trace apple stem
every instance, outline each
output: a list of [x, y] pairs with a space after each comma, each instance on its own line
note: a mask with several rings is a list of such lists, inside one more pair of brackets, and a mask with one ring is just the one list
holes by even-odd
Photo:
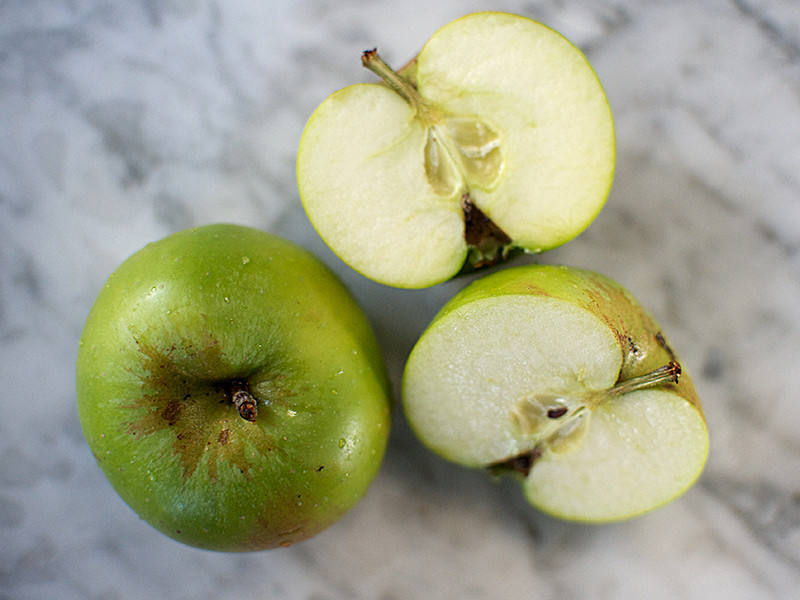
[[619, 383], [609, 390], [609, 395], [615, 396], [624, 394], [632, 391], [655, 386], [664, 383], [671, 382], [677, 384], [682, 371], [679, 363], [673, 360], [667, 364], [648, 373]]
[[385, 62], [377, 52], [376, 48], [362, 52], [362, 65], [378, 76], [391, 88], [407, 101], [417, 112], [422, 120], [431, 123], [437, 122], [435, 112], [430, 105], [418, 92], [414, 85], [404, 79]]
[[255, 399], [249, 391], [245, 382], [241, 380], [235, 380], [230, 383], [231, 399], [239, 414], [242, 418], [250, 422], [255, 422], [257, 417], [257, 403]]

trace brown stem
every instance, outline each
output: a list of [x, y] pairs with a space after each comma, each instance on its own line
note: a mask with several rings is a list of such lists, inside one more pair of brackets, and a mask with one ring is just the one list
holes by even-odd
[[389, 66], [377, 52], [376, 48], [362, 52], [361, 62], [363, 66], [382, 79], [382, 81], [397, 93], [415, 109], [420, 120], [427, 126], [438, 122], [441, 118], [437, 111], [419, 94], [415, 86], [407, 81]]
[[636, 390], [651, 387], [665, 383], [678, 383], [682, 370], [680, 364], [676, 361], [672, 360], [667, 364], [648, 373], [619, 383], [609, 390], [610, 395], [616, 396]]

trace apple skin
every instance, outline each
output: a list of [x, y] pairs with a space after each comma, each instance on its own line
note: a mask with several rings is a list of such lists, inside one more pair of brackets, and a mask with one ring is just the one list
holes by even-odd
[[[448, 376], [447, 381], [471, 380], [466, 372], [482, 356], [489, 360], [493, 353], [492, 348], [454, 346], [450, 360], [442, 357], [441, 364], [430, 366], [424, 357], [430, 357], [430, 350], [420, 352], [427, 333], [439, 329], [454, 337], [455, 327], [467, 327], [474, 317], [469, 305], [499, 299], [505, 296], [546, 298], [566, 302], [600, 319], [611, 330], [612, 347], [618, 347], [620, 358], [616, 384], [643, 377], [679, 360], [653, 316], [620, 284], [598, 273], [570, 267], [543, 265], [528, 265], [509, 268], [473, 281], [444, 305], [428, 326], [409, 356], [403, 378], [403, 402], [407, 420], [416, 435], [430, 450], [448, 460], [467, 467], [487, 469], [494, 474], [510, 475], [519, 480], [528, 501], [540, 510], [560, 519], [591, 523], [611, 522], [635, 517], [655, 509], [683, 494], [701, 474], [708, 455], [708, 431], [701, 404], [691, 379], [685, 368], [678, 367], [679, 377], [654, 388], [686, 402], [699, 416], [692, 417], [694, 447], [664, 448], [657, 453], [684, 457], [677, 462], [689, 468], [664, 495], [634, 506], [628, 514], [611, 511], [607, 514], [586, 510], [567, 510], [541, 495], [539, 485], [542, 465], [551, 465], [570, 454], [550, 453], [545, 446], [525, 447], [526, 440], [517, 440], [511, 429], [511, 418], [508, 427], [509, 440], [498, 440], [491, 452], [521, 442], [522, 447], [507, 454], [491, 458], [477, 449], [481, 432], [498, 430], [485, 412], [478, 413], [455, 391], [455, 401], [438, 396], [434, 407], [431, 399], [421, 400], [419, 382], [439, 378], [438, 370], [454, 368], [456, 373]], [[593, 490], [590, 503], [600, 505], [613, 482], [607, 480]], [[518, 369], [524, 372], [529, 357], [519, 354]], [[564, 345], [583, 343], [581, 339], [568, 339]], [[646, 461], [655, 454], [643, 455], [634, 459]], [[614, 472], [617, 468], [611, 463], [603, 471]], [[619, 488], [607, 493], [620, 495]], [[492, 377], [503, 378], [499, 370]], [[557, 486], [551, 477], [549, 487]], [[673, 477], [670, 473], [665, 475], [668, 481]]]
[[[82, 428], [96, 460], [117, 492], [142, 518], [167, 535], [188, 545], [220, 551], [249, 551], [289, 545], [311, 537], [331, 525], [358, 502], [379, 470], [390, 429], [390, 395], [383, 360], [369, 322], [356, 302], [331, 271], [310, 253], [281, 238], [243, 226], [220, 224], [183, 231], [149, 245], [130, 257], [112, 274], [93, 305], [81, 337], [77, 363], [77, 401]], [[254, 422], [243, 419], [232, 402], [232, 385], [245, 386], [257, 403], [258, 413]]]

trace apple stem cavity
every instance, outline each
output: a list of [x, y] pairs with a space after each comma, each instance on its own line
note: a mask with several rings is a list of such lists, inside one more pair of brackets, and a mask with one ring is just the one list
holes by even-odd
[[246, 382], [242, 380], [233, 380], [230, 384], [230, 389], [231, 399], [239, 414], [245, 420], [251, 422], [255, 422], [257, 418], [257, 402], [248, 389]]

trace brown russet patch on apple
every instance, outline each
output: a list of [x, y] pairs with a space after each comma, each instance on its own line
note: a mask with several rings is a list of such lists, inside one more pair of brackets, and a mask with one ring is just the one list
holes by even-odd
[[[602, 281], [592, 278], [586, 278], [586, 287], [587, 305], [608, 324], [618, 341], [623, 352], [623, 362], [617, 382], [621, 382], [654, 370], [669, 363], [678, 362], [676, 353], [672, 350], [659, 326], [650, 314], [640, 307], [639, 303], [623, 288], [611, 282]], [[703, 414], [699, 398], [689, 377], [684, 370], [677, 381], [662, 383], [661, 387], [679, 394], [698, 409]], [[629, 311], [624, 307], [637, 307]], [[633, 335], [633, 331], [640, 332], [638, 336]]]
[[[173, 439], [171, 444], [172, 454], [180, 460], [183, 478], [191, 477], [203, 462], [211, 480], [218, 477], [220, 463], [226, 463], [248, 478], [252, 462], [251, 457], [245, 455], [245, 444], [232, 443], [245, 427], [256, 427], [254, 423], [242, 419], [232, 401], [226, 383], [215, 380], [209, 373], [226, 371], [222, 353], [218, 343], [206, 333], [199, 347], [186, 340], [182, 340], [163, 351], [137, 338], [136, 342], [143, 359], [141, 372], [142, 394], [134, 403], [124, 406], [137, 416], [128, 423], [125, 431], [133, 436], [171, 435]], [[262, 435], [248, 437], [255, 443], [254, 451], [266, 455], [275, 448], [275, 442], [262, 426], [258, 428]]]
[[[244, 542], [245, 547], [254, 550], [258, 550], [274, 548], [286, 548], [316, 535], [340, 518], [347, 511], [298, 495], [292, 499], [288, 498], [284, 507], [268, 507], [263, 513], [256, 517], [257, 524], [253, 529], [253, 534]], [[325, 514], [324, 518], [317, 517], [314, 513]], [[290, 527], [280, 526], [287, 523], [291, 523]], [[301, 511], [305, 517], [297, 517]]]
[[548, 290], [538, 285], [529, 282], [525, 282], [519, 287], [527, 293], [540, 297], [553, 298], [555, 295]]
[[629, 333], [629, 331], [620, 315], [620, 308], [630, 304], [630, 300], [619, 288], [601, 281], [591, 280], [586, 288], [586, 293], [592, 312], [604, 320], [615, 336], [621, 349], [639, 348], [637, 344]]
[[604, 320], [615, 336], [623, 354], [623, 363], [621, 367], [618, 382], [649, 372], [674, 359], [676, 355], [664, 353], [664, 346], [656, 340], [660, 330], [656, 322], [642, 309], [634, 298], [622, 288], [613, 283], [595, 279], [588, 279], [585, 293], [591, 310]]
[[220, 432], [218, 439], [218, 443], [223, 446], [228, 443], [228, 441], [230, 437], [230, 430], [228, 429], [222, 429]]
[[176, 398], [171, 398], [167, 403], [163, 411], [162, 416], [169, 426], [173, 426], [178, 420], [181, 410], [181, 400]]

